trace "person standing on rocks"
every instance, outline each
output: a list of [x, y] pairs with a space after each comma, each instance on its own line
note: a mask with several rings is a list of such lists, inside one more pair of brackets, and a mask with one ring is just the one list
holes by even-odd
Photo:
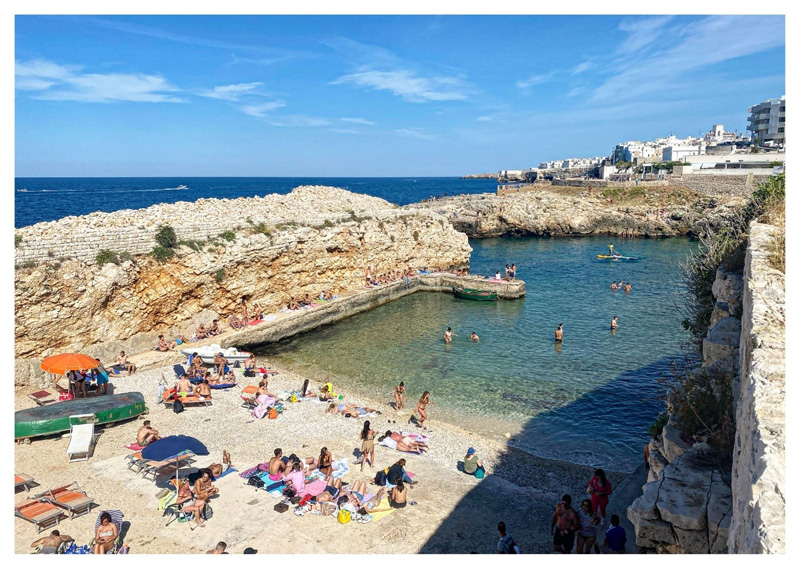
[[554, 537], [554, 552], [565, 554], [570, 554], [574, 545], [576, 532], [580, 527], [580, 523], [579, 518], [576, 512], [571, 506], [572, 497], [568, 494], [565, 494], [556, 506], [554, 514], [551, 520], [551, 527], [550, 532]]

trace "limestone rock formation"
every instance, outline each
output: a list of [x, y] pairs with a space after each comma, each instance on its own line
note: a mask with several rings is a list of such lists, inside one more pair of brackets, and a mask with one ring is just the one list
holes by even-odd
[[[190, 335], [198, 323], [240, 312], [243, 297], [251, 310], [256, 302], [265, 313], [279, 311], [291, 297], [318, 296], [323, 289], [336, 293], [344, 289], [361, 288], [367, 266], [376, 274], [414, 267], [442, 268], [468, 266], [470, 250], [466, 237], [429, 211], [402, 211], [386, 201], [333, 188], [299, 188], [288, 195], [246, 200], [201, 200], [197, 204], [161, 205], [142, 210], [92, 215], [36, 225], [23, 229], [30, 248], [37, 243], [57, 243], [64, 259], [15, 270], [15, 356], [18, 360], [16, 381], [27, 381], [42, 356], [62, 351], [87, 349], [103, 357], [112, 356], [125, 344], [131, 352], [139, 348], [152, 349], [157, 333]], [[98, 265], [83, 252], [84, 240], [77, 241], [74, 259], [69, 244], [87, 232], [82, 228], [92, 223], [98, 242], [105, 242], [123, 230], [115, 225], [124, 214], [128, 227], [123, 239], [145, 235], [147, 250], [152, 249], [154, 226], [172, 215], [176, 232], [195, 223], [213, 224], [217, 219], [248, 216], [252, 220], [271, 219], [269, 226], [253, 229], [249, 224], [216, 241], [203, 243], [201, 247], [179, 246], [174, 257], [162, 263], [142, 254], [117, 264]], [[179, 205], [183, 215], [174, 215], [174, 205]], [[20, 359], [31, 360], [27, 366]]]
[[660, 210], [644, 205], [627, 206], [614, 204], [596, 194], [571, 195], [547, 189], [533, 191], [501, 196], [493, 194], [465, 195], [403, 206], [408, 210], [426, 209], [437, 212], [457, 229], [472, 237], [494, 237], [508, 235], [527, 235], [540, 236], [614, 234], [619, 235], [626, 230], [638, 236], [653, 236], [696, 235], [707, 226], [724, 226], [744, 201], [737, 197], [708, 199], [698, 196], [693, 203], [672, 204]]

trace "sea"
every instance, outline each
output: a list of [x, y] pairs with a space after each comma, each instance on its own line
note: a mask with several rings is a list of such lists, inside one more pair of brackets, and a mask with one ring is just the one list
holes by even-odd
[[190, 202], [202, 198], [228, 199], [290, 193], [293, 188], [304, 185], [322, 185], [338, 187], [379, 197], [396, 204], [403, 205], [436, 196], [459, 194], [496, 192], [496, 181], [492, 179], [463, 179], [451, 177], [391, 178], [271, 178], [267, 177], [163, 178], [19, 178], [15, 179], [15, 228], [74, 215], [83, 215], [98, 211], [109, 212], [124, 209], [138, 209], [161, 203]]
[[[416, 293], [354, 317], [258, 349], [259, 355], [315, 378], [331, 377], [343, 391], [349, 386], [389, 401], [394, 386], [404, 380], [408, 390], [407, 405], [412, 407], [425, 389], [431, 392], [430, 416], [460, 425], [474, 433], [508, 441], [512, 445], [539, 456], [618, 471], [631, 471], [639, 464], [649, 425], [664, 408], [662, 382], [697, 359], [696, 353], [686, 347], [688, 336], [682, 327], [679, 307], [684, 289], [679, 265], [696, 245], [686, 238], [616, 240], [615, 250], [640, 260], [630, 262], [598, 260], [597, 254], [607, 251], [608, 237], [557, 238], [513, 237], [470, 240], [472, 273], [489, 275], [514, 262], [528, 293], [523, 299], [479, 303], [440, 293]], [[435, 196], [496, 192], [496, 181], [449, 178], [16, 178], [15, 226], [20, 227], [67, 216], [207, 198], [235, 198], [287, 192], [300, 185], [331, 185], [383, 198], [401, 205]], [[611, 281], [631, 282], [631, 293], [610, 290]], [[564, 342], [556, 344], [553, 333], [560, 322], [564, 324]], [[452, 344], [445, 344], [441, 335], [449, 325], [455, 334]], [[610, 331], [611, 317], [618, 316], [619, 330]], [[477, 344], [468, 338], [473, 330], [481, 337]]]

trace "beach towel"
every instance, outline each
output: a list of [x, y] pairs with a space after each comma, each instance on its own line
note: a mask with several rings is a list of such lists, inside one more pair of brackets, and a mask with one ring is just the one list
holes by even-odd
[[177, 491], [171, 491], [159, 500], [158, 506], [158, 510], [164, 510], [170, 505], [174, 504], [177, 500]]
[[209, 385], [211, 389], [226, 389], [231, 388], [237, 386], [237, 383], [222, 383], [218, 384], [213, 384]]
[[132, 443], [125, 446], [125, 448], [134, 451], [141, 451], [144, 447], [139, 445], [137, 444], [139, 443]]
[[263, 319], [258, 319], [260, 320], [254, 320], [249, 322], [249, 325], [257, 325], [261, 323], [262, 323]]
[[277, 316], [273, 315], [268, 315], [263, 317], [263, 321], [269, 321], [267, 322], [275, 321], [277, 318]]
[[327, 484], [325, 480], [316, 478], [316, 480], [306, 484], [305, 489], [300, 493], [301, 497], [305, 497], [307, 495], [311, 497], [315, 497], [319, 495], [324, 492]]
[[285, 489], [285, 484], [283, 481], [275, 482], [269, 478], [269, 472], [264, 472], [258, 475], [265, 483], [264, 487], [262, 489], [268, 492], [272, 497], [277, 498], [281, 498], [284, 487]]
[[349, 472], [348, 462], [348, 458], [342, 458], [331, 463], [332, 469], [331, 476], [335, 479], [339, 479]]
[[214, 478], [214, 480], [217, 480], [231, 473], [233, 473], [239, 471], [234, 468], [230, 467], [229, 466], [226, 470], [221, 473], [218, 477]]
[[372, 521], [376, 521], [381, 519], [393, 513], [394, 509], [390, 507], [388, 497], [384, 497], [376, 509], [374, 509], [368, 514], [372, 517]]
[[240, 477], [246, 479], [260, 472], [268, 471], [269, 466], [269, 462], [265, 462], [246, 470], [240, 473]]

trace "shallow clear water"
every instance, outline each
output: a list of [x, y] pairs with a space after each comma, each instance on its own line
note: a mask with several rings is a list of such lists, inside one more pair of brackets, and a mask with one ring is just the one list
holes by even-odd
[[[331, 375], [341, 384], [356, 384], [390, 401], [393, 387], [403, 379], [408, 390], [407, 404], [412, 407], [424, 390], [431, 390], [434, 406], [429, 407], [430, 416], [453, 421], [483, 434], [515, 433], [512, 443], [541, 456], [624, 471], [633, 469], [639, 461], [647, 427], [662, 408], [656, 379], [669, 373], [671, 363], [686, 356], [681, 346], [686, 339], [675, 307], [682, 287], [678, 267], [692, 245], [687, 239], [617, 241], [616, 248], [626, 255], [642, 257], [638, 262], [613, 262], [596, 260], [595, 255], [607, 250], [608, 238], [508, 238], [469, 241], [473, 249], [471, 271], [487, 275], [515, 261], [519, 277], [526, 282], [526, 298], [493, 302], [472, 302], [441, 293], [418, 293], [329, 326], [262, 348], [260, 353], [313, 376]], [[632, 282], [633, 292], [610, 291], [609, 284], [613, 279]], [[564, 322], [564, 342], [556, 346], [552, 335], [559, 322]], [[441, 336], [448, 325], [456, 333], [451, 345], [446, 345]], [[619, 332], [610, 333], [610, 320], [615, 314], [619, 319]], [[473, 329], [480, 337], [479, 344], [468, 340]]]

